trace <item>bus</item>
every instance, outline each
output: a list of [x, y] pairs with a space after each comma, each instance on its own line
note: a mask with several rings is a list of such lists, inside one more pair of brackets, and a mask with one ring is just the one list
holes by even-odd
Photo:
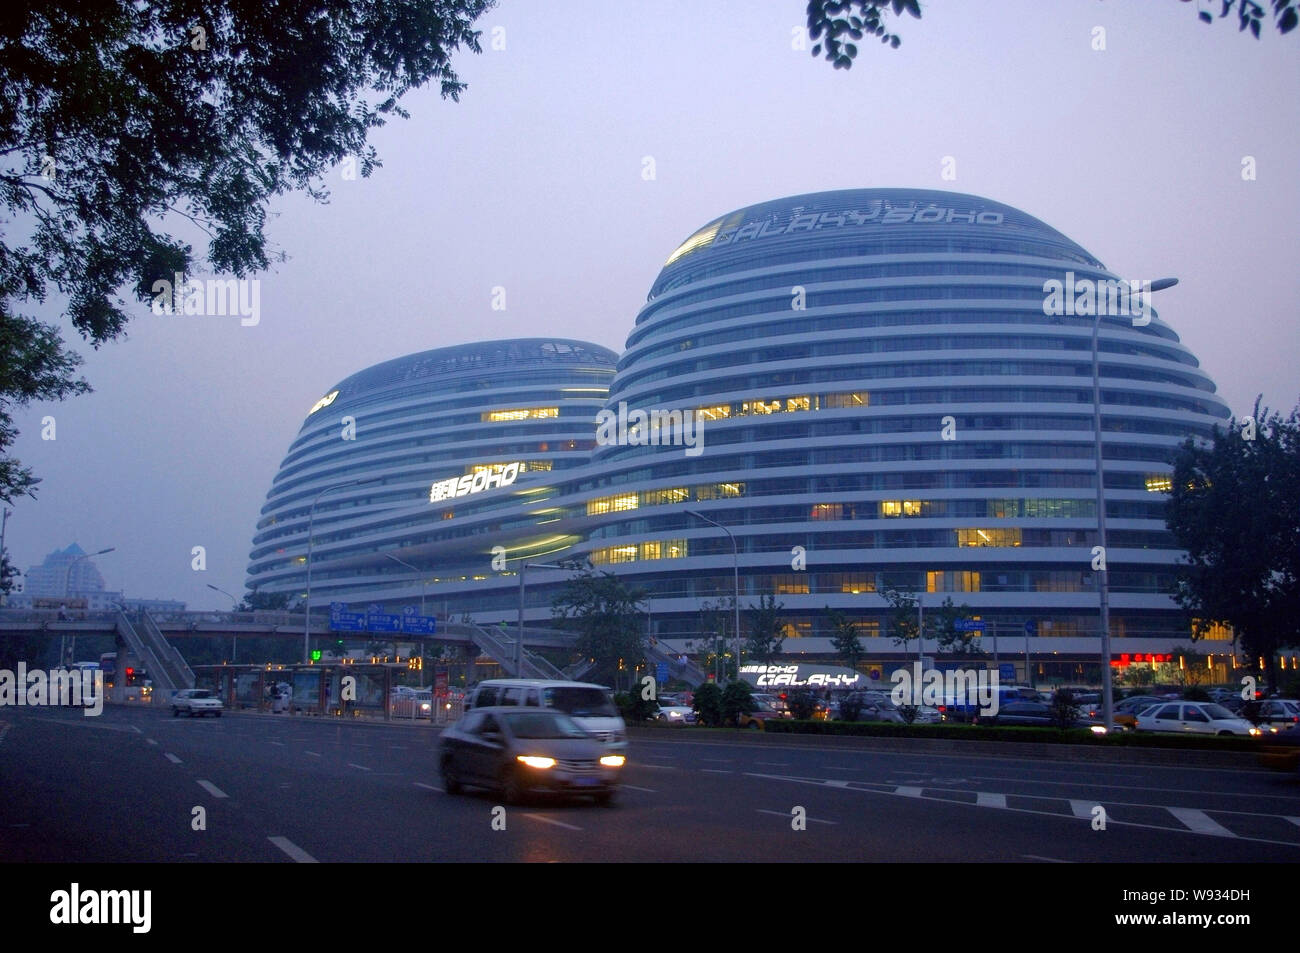
[[114, 685], [115, 681], [117, 654], [116, 652], [109, 652], [101, 655], [99, 661], [99, 668], [103, 672], [103, 676], [105, 687], [110, 687]]

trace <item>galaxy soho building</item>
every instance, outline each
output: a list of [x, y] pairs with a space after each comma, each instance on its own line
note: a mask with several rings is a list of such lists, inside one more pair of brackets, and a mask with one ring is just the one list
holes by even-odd
[[[981, 197], [936, 191], [877, 189], [799, 195], [744, 208], [708, 222], [670, 253], [618, 356], [597, 345], [561, 339], [503, 341], [426, 351], [363, 370], [323, 393], [282, 462], [257, 525], [247, 584], [302, 596], [308, 522], [313, 522], [311, 603], [383, 603], [391, 612], [425, 598], [439, 611], [488, 623], [516, 618], [519, 561], [583, 558], [646, 589], [649, 631], [676, 651], [698, 649], [703, 608], [731, 600], [734, 538], [742, 611], [769, 593], [781, 603], [789, 654], [830, 657], [828, 607], [854, 618], [872, 659], [902, 659], [888, 630], [887, 588], [917, 591], [928, 610], [950, 597], [996, 632], [1008, 657], [1028, 649], [1041, 672], [1068, 675], [1099, 655], [1098, 575], [1092, 569], [1098, 534], [1092, 359], [1093, 322], [1100, 321], [1098, 339], [1111, 633], [1115, 655], [1165, 652], [1188, 637], [1188, 623], [1169, 595], [1178, 550], [1162, 519], [1172, 451], [1190, 435], [1207, 435], [1230, 411], [1197, 361], [1145, 298], [1062, 233], [1016, 209]], [[543, 625], [565, 573], [552, 569], [528, 577], [526, 618]], [[1209, 642], [1221, 665], [1232, 643]]]

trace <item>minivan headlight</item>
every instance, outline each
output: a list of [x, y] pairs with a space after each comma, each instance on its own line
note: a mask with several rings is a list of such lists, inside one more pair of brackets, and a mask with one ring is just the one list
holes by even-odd
[[529, 756], [519, 755], [516, 760], [531, 768], [546, 769], [552, 768], [555, 764], [555, 759], [541, 756]]
[[604, 755], [599, 760], [601, 765], [608, 767], [622, 767], [625, 762], [625, 757], [621, 755]]

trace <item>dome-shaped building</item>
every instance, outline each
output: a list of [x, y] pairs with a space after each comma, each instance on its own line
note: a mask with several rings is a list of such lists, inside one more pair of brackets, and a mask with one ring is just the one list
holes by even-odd
[[[1188, 623], [1169, 594], [1179, 552], [1162, 518], [1172, 453], [1187, 436], [1205, 436], [1230, 413], [1197, 361], [1149, 304], [1087, 251], [1029, 214], [977, 196], [926, 190], [874, 189], [817, 193], [762, 203], [717, 218], [689, 236], [667, 259], [618, 357], [579, 342], [525, 341], [448, 348], [382, 364], [340, 383], [308, 418], [274, 482], [255, 541], [248, 583], [298, 593], [311, 500], [332, 482], [380, 477], [382, 482], [331, 492], [315, 509], [312, 602], [430, 599], [486, 622], [515, 618], [515, 567], [520, 559], [582, 557], [649, 590], [649, 629], [676, 652], [714, 625], [702, 612], [731, 600], [737, 569], [742, 610], [771, 594], [781, 603], [789, 653], [830, 654], [828, 608], [854, 619], [872, 658], [902, 657], [890, 634], [886, 589], [917, 592], [927, 612], [951, 597], [1003, 637], [1006, 655], [1027, 650], [1065, 677], [1099, 656], [1098, 527], [1092, 343], [1097, 326], [1111, 635], [1115, 654], [1163, 652], [1188, 636]], [[545, 623], [563, 572], [528, 578], [526, 617]], [[517, 484], [475, 487], [473, 471], [519, 463]], [[356, 416], [357, 441], [339, 441], [340, 414]], [[426, 569], [424, 576], [401, 568], [385, 551]]]
[[385, 362], [356, 373], [328, 390], [312, 407], [276, 474], [257, 523], [246, 585], [266, 593], [285, 592], [297, 600], [305, 595], [309, 525], [311, 530], [311, 605], [333, 602], [415, 604], [433, 583], [466, 585], [485, 572], [488, 564], [460, 551], [480, 549], [480, 534], [500, 531], [503, 509], [514, 511], [533, 485], [588, 462], [593, 445], [593, 419], [605, 402], [617, 355], [597, 345], [554, 337], [477, 343], [431, 350]]
[[826, 606], [856, 618], [862, 635], [887, 635], [884, 588], [918, 591], [927, 609], [950, 597], [1022, 644], [1026, 627], [1063, 654], [1095, 655], [1099, 596], [1092, 566], [1098, 535], [1091, 343], [1096, 310], [1100, 309], [1099, 360], [1112, 635], [1154, 652], [1188, 632], [1168, 593], [1178, 552], [1162, 518], [1170, 452], [1189, 435], [1205, 435], [1230, 414], [1211, 381], [1171, 329], [1091, 254], [1041, 222], [1009, 206], [966, 194], [890, 189], [818, 193], [763, 203], [714, 219], [672, 252], [638, 315], [611, 387], [609, 407], [628, 415], [692, 411], [702, 448], [633, 442], [598, 447], [592, 460], [600, 485], [586, 509], [607, 516], [580, 547], [594, 562], [649, 587], [660, 638], [697, 633], [699, 603], [732, 597], [732, 541], [700, 516], [724, 525], [737, 543], [742, 608], [775, 593], [791, 636], [830, 636]]

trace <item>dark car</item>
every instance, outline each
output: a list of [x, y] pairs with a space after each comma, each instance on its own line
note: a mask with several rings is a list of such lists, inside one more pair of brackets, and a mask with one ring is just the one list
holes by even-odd
[[1037, 702], [1009, 702], [1000, 706], [996, 714], [992, 716], [982, 716], [979, 722], [1000, 725], [1019, 725], [1050, 726], [1054, 724], [1051, 706]]
[[1269, 735], [1257, 758], [1262, 766], [1277, 770], [1294, 772], [1300, 769], [1300, 726], [1294, 726]]
[[515, 707], [475, 708], [442, 733], [439, 763], [446, 792], [456, 795], [465, 785], [497, 790], [507, 804], [517, 804], [531, 794], [571, 794], [592, 796], [599, 805], [612, 800], [625, 756], [610, 752], [567, 714], [552, 710], [532, 710]]

